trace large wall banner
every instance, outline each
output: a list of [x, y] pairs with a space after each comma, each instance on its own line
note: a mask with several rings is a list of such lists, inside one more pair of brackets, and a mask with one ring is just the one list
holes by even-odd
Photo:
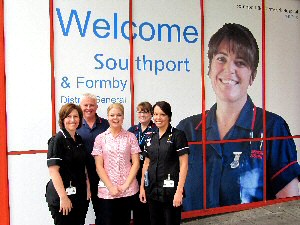
[[[185, 131], [190, 142], [201, 142], [191, 146], [190, 165], [186, 188], [185, 211], [259, 201], [276, 198], [276, 194], [293, 179], [282, 180], [281, 175], [284, 166], [289, 167], [296, 159], [296, 147], [292, 138], [279, 141], [262, 139], [295, 135], [300, 134], [297, 112], [299, 105], [296, 100], [300, 95], [295, 86], [298, 71], [296, 59], [299, 54], [299, 47], [296, 43], [299, 36], [299, 1], [266, 1], [263, 8], [262, 1], [248, 1], [244, 0], [226, 1], [204, 1], [203, 16], [200, 1], [133, 1], [132, 12], [133, 43], [132, 48], [134, 58], [130, 58], [129, 25], [129, 2], [109, 1], [91, 1], [83, 3], [79, 1], [56, 1], [54, 14], [55, 26], [55, 60], [56, 100], [57, 110], [63, 104], [70, 102], [80, 103], [80, 93], [91, 92], [97, 96], [101, 115], [106, 116], [105, 110], [110, 103], [117, 102], [123, 103], [126, 110], [124, 125], [127, 129], [130, 125], [131, 106], [143, 101], [155, 102], [161, 100], [171, 102], [173, 113], [172, 124]], [[265, 151], [267, 172], [268, 177], [263, 177]], [[130, 64], [133, 60], [133, 77], [130, 76]], [[201, 89], [205, 80], [205, 92]], [[202, 110], [206, 111], [206, 116], [201, 115]], [[291, 167], [291, 173], [298, 169]], [[247, 141], [237, 141], [240, 139], [250, 139]], [[261, 139], [253, 142], [253, 138]], [[205, 178], [207, 186], [203, 186]], [[234, 76], [232, 71], [238, 71]]]

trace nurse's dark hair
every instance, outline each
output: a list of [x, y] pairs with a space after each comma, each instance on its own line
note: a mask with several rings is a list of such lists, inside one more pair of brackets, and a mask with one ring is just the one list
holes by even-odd
[[136, 106], [137, 111], [143, 111], [148, 113], [148, 112], [152, 113], [150, 114], [153, 115], [153, 112], [151, 103], [150, 103], [146, 101], [142, 102], [140, 102], [137, 106], [137, 108]]
[[259, 59], [259, 49], [256, 40], [253, 35], [249, 29], [239, 24], [231, 23], [226, 23], [212, 36], [210, 40], [208, 45], [209, 49], [208, 52], [209, 66], [209, 70], [208, 74], [210, 73], [212, 58], [218, 53], [218, 49], [222, 41], [225, 41], [229, 43], [229, 51], [231, 51], [239, 57], [243, 58], [250, 68], [252, 72], [251, 77], [253, 82], [256, 76]]
[[158, 103], [157, 101], [153, 107], [152, 106], [152, 110], [154, 113], [154, 109], [157, 105], [169, 118], [169, 121], [171, 121], [172, 114], [171, 107], [169, 103], [165, 101], [158, 101]]
[[77, 128], [80, 128], [82, 125], [83, 113], [80, 107], [80, 106], [77, 105], [72, 103], [68, 103], [64, 105], [63, 105], [60, 110], [59, 113], [59, 121], [58, 121], [60, 129], [65, 128], [64, 124], [64, 120], [74, 109], [77, 110], [77, 111], [79, 115], [79, 120], [80, 118], [79, 124]]

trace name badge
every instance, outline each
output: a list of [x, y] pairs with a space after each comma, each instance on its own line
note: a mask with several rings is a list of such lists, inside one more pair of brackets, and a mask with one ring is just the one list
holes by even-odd
[[70, 180], [70, 185], [67, 189], [66, 187], [66, 191], [67, 195], [72, 195], [76, 194], [76, 187], [75, 187], [71, 185], [71, 181]]
[[144, 159], [143, 155], [141, 154], [139, 154], [140, 160], [143, 161]]
[[170, 174], [168, 174], [168, 179], [164, 180], [163, 188], [164, 187], [174, 187], [174, 181], [170, 179]]
[[144, 186], [147, 187], [149, 186], [149, 180], [148, 171], [146, 171], [144, 177]]
[[100, 179], [98, 185], [99, 188], [106, 188], [106, 187], [103, 181]]
[[238, 167], [239, 167], [239, 160], [242, 153], [243, 152], [233, 152], [234, 156], [234, 160], [233, 161], [230, 165], [232, 169], [234, 169]]

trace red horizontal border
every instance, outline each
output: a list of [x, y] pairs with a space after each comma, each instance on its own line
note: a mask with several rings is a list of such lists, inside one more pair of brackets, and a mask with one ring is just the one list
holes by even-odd
[[[240, 142], [259, 141], [263, 141], [278, 140], [291, 139], [295, 139], [300, 138], [300, 135], [297, 135], [293, 136], [275, 137], [266, 138], [262, 138], [244, 139], [224, 140], [218, 141], [206, 141], [205, 144], [212, 144], [223, 143], [236, 142]], [[47, 150], [23, 150], [19, 151], [11, 151], [6, 154], [10, 155], [17, 155], [30, 154], [47, 153]], [[204, 143], [201, 141], [198, 142], [188, 142], [189, 145], [195, 145], [199, 144], [200, 145]]]
[[215, 208], [191, 211], [182, 213], [182, 220], [187, 219], [212, 215], [239, 211], [251, 209], [265, 206], [274, 204], [279, 203], [297, 200], [300, 200], [300, 196], [296, 197], [294, 197], [278, 199], [273, 200], [263, 201], [251, 203], [226, 206]]
[[[205, 143], [206, 144], [230, 143], [235, 142], [246, 142], [253, 141], [251, 142], [258, 141], [266, 141], [277, 140], [294, 139], [300, 138], [300, 135], [295, 135], [293, 136], [280, 136], [265, 138], [253, 138], [241, 139], [223, 140], [210, 141], [206, 140]], [[188, 142], [189, 145], [195, 144], [194, 145], [198, 144], [202, 144], [205, 142], [203, 141], [195, 141], [191, 142]]]
[[48, 150], [29, 150], [25, 151], [11, 151], [6, 154], [10, 155], [19, 155], [32, 154], [47, 153]]

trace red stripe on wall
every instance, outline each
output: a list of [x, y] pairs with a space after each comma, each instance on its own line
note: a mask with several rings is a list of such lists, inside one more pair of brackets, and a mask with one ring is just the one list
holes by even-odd
[[56, 132], [56, 104], [55, 85], [54, 64], [54, 31], [53, 12], [53, 0], [50, 0], [49, 3], [49, 8], [50, 26], [50, 51], [51, 69], [51, 89], [52, 115], [52, 134], [53, 136]]
[[5, 50], [4, 27], [4, 5], [3, 0], [0, 0], [0, 12], [1, 10], [0, 17], [0, 61], [1, 59], [0, 66], [0, 191], [0, 210], [1, 214], [0, 219], [0, 225], [9, 225], [10, 223], [9, 197], [8, 178], [8, 167], [7, 144], [7, 132], [6, 109], [6, 96], [5, 61]]
[[274, 204], [279, 203], [297, 200], [300, 200], [300, 197], [292, 197], [290, 198], [284, 198], [271, 200], [265, 201], [256, 202], [244, 204], [233, 205], [229, 206], [225, 206], [216, 208], [212, 208], [204, 210], [197, 210], [193, 211], [185, 212], [182, 213], [182, 219], [194, 218], [197, 217], [213, 215], [225, 213], [233, 212], [251, 209], [265, 206]]
[[14, 151], [8, 152], [8, 155], [21, 155], [30, 154], [28, 155], [43, 153], [47, 153], [48, 150], [29, 150], [25, 151]]
[[201, 68], [202, 88], [202, 119], [203, 117], [202, 127], [205, 129], [202, 129], [203, 145], [203, 207], [205, 210], [207, 206], [206, 201], [206, 192], [207, 194], [206, 186], [207, 188], [206, 181], [206, 131], [206, 118], [205, 114], [206, 110], [206, 98], [205, 79], [205, 73], [204, 69], [205, 63], [205, 56], [204, 39], [205, 37], [204, 32], [205, 28], [204, 17], [204, 0], [200, 0], [201, 23]]
[[[265, 37], [266, 28], [265, 19], [266, 21], [265, 8], [265, 0], [262, 0], [262, 98], [263, 118], [263, 129], [264, 135], [263, 133], [264, 140], [266, 140], [266, 93], [266, 69], [265, 60], [266, 52], [265, 43], [266, 35]], [[267, 169], [266, 164], [267, 166], [267, 158], [268, 157], [264, 157], [264, 188], [263, 193], [264, 191], [264, 196], [263, 200], [266, 201], [267, 201], [267, 178], [266, 180], [267, 175], [266, 171]], [[265, 156], [267, 155], [266, 142], [264, 141], [263, 143], [264, 147], [264, 154]]]
[[134, 89], [134, 51], [133, 32], [133, 6], [132, 1], [134, 0], [130, 0], [129, 3], [129, 27], [130, 45], [130, 81], [131, 99], [131, 125], [134, 125], [134, 118], [135, 112], [134, 99], [135, 94]]

